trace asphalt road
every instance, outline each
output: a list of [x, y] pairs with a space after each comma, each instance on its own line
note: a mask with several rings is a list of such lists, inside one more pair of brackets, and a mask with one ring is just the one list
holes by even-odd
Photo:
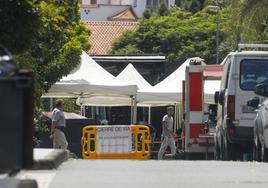
[[119, 160], [73, 160], [65, 163], [58, 169], [49, 187], [52, 188], [80, 188], [84, 187], [103, 188], [111, 187], [114, 188], [150, 188], [148, 187], [157, 188], [192, 188], [196, 187], [201, 188], [225, 188], [232, 187], [251, 188], [268, 187], [268, 163], [244, 162], [233, 162], [211, 161], [141, 161]]

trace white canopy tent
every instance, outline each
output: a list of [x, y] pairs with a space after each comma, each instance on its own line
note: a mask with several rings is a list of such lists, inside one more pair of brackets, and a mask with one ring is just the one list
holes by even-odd
[[[182, 81], [185, 80], [185, 70], [187, 66], [189, 66], [191, 61], [201, 61], [203, 60], [197, 57], [196, 58], [192, 58], [188, 59], [178, 68], [171, 74], [162, 81], [150, 89], [147, 89], [139, 90], [137, 95], [137, 99], [138, 103], [147, 104], [153, 106], [170, 105], [178, 103], [181, 103], [182, 99]], [[220, 80], [205, 80], [204, 89], [204, 98], [206, 103], [209, 103], [213, 101], [214, 97], [214, 93], [216, 90], [217, 92], [220, 87]]]
[[[81, 56], [81, 62], [79, 66], [68, 75], [64, 77], [58, 82], [52, 86], [48, 93], [47, 93], [42, 97], [77, 97], [81, 96], [83, 97], [104, 96], [117, 96], [129, 98], [129, 96], [134, 96], [137, 92], [137, 86], [128, 84], [118, 79], [112, 75], [95, 62], [86, 52], [83, 52]], [[102, 103], [99, 100], [98, 103]]]
[[[197, 57], [188, 59], [178, 68], [171, 74], [162, 81], [150, 89], [139, 90], [137, 96], [137, 102], [140, 104], [146, 104], [152, 106], [175, 105], [175, 128], [177, 129], [181, 123], [182, 113], [180, 106], [182, 102], [183, 79], [185, 81], [185, 73], [186, 67], [190, 65], [192, 61], [196, 62], [199, 61], [203, 62], [203, 59]], [[220, 80], [204, 80], [204, 103], [214, 103], [214, 92], [220, 88]]]
[[[138, 89], [151, 89], [152, 87], [140, 74], [130, 62], [125, 68], [116, 78], [121, 81], [123, 81], [131, 85], [137, 85]], [[99, 96], [94, 96], [96, 97], [92, 97], [88, 98], [86, 97], [79, 101], [84, 105], [94, 105], [98, 104], [100, 106], [130, 106], [131, 104], [131, 99], [118, 96], [111, 96], [107, 97]], [[99, 100], [101, 103], [97, 104]]]
[[186, 66], [189, 66], [191, 59], [187, 59], [184, 63], [171, 74], [162, 81], [149, 90], [147, 89], [140, 90], [138, 96], [138, 102], [144, 103], [145, 104], [149, 104], [153, 106], [157, 106], [173, 104], [180, 102], [182, 97], [182, 82], [185, 78], [185, 70]]
[[151, 89], [152, 87], [142, 76], [135, 68], [130, 62], [125, 68], [117, 77], [119, 79], [126, 82], [126, 83], [131, 84], [136, 84], [138, 88], [138, 90], [147, 89]]
[[[131, 106], [131, 114], [133, 114], [134, 115], [130, 118], [132, 122], [136, 122], [137, 116], [137, 103], [130, 98], [123, 97], [119, 96], [105, 96], [107, 97], [99, 96], [96, 96], [92, 97], [88, 97], [80, 98], [78, 102], [83, 105], [93, 106], [91, 105], [104, 106]], [[140, 74], [130, 62], [125, 68], [116, 78], [121, 81], [131, 85], [137, 85], [138, 89], [151, 89], [152, 87]]]
[[[109, 101], [110, 97], [120, 98], [120, 100], [130, 101], [133, 107], [135, 96], [137, 92], [137, 86], [134, 84], [132, 85], [120, 80], [112, 75], [99, 65], [84, 51], [81, 56], [81, 62], [79, 66], [68, 75], [64, 77], [58, 82], [52, 86], [48, 93], [47, 93], [42, 97], [60, 97], [64, 98], [69, 97], [78, 97], [77, 101], [80, 106], [81, 104], [81, 113], [83, 113], [83, 102], [84, 98], [90, 98], [95, 99], [91, 103], [92, 106], [107, 106], [107, 104], [112, 104]], [[133, 109], [131, 115], [131, 121], [135, 115]], [[102, 98], [107, 99], [102, 101]]]

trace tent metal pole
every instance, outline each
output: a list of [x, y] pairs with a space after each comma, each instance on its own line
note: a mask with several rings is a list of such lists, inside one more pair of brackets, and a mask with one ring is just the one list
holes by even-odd
[[180, 105], [181, 104], [177, 103], [177, 129], [180, 128]]
[[133, 109], [134, 101], [133, 96], [131, 96], [131, 120], [130, 121], [132, 125], [133, 123], [133, 117], [134, 113], [133, 115], [134, 111]]
[[145, 116], [145, 107], [142, 107], [142, 114], [143, 118], [142, 116], [142, 121], [145, 122], [146, 121]]
[[177, 111], [178, 115], [178, 121], [177, 119], [178, 124], [178, 128], [180, 128], [180, 104], [178, 104], [178, 111], [177, 109], [178, 113]]
[[50, 101], [50, 111], [54, 110], [53, 109], [53, 98], [51, 96]]
[[182, 128], [182, 120], [183, 122], [182, 117], [182, 104], [180, 104], [179, 113], [179, 128]]
[[148, 124], [151, 124], [151, 106], [149, 106], [148, 109]]
[[83, 105], [83, 116], [85, 116], [85, 105]]
[[175, 112], [174, 117], [175, 121], [174, 132], [176, 132], [177, 128], [177, 107], [175, 102], [174, 107], [175, 105], [175, 110], [174, 108]]
[[134, 112], [133, 121], [135, 125], [137, 122], [137, 106], [136, 95], [134, 98]]
[[80, 113], [82, 117], [83, 115], [83, 105], [81, 105], [80, 108]]

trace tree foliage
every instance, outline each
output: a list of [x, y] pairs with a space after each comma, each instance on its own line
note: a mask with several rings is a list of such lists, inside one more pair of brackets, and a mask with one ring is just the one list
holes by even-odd
[[0, 44], [6, 47], [13, 53], [20, 53], [26, 50], [30, 45], [35, 34], [36, 36], [39, 25], [39, 21], [38, 10], [36, 6], [35, 8], [34, 0], [1, 0], [0, 7]]
[[225, 8], [229, 6], [233, 0], [205, 0], [204, 5], [207, 6], [211, 5], [218, 6], [221, 8]]
[[143, 18], [148, 19], [151, 17], [151, 13], [150, 9], [146, 9], [143, 14]]
[[185, 10], [187, 10], [193, 13], [197, 12], [203, 9], [204, 7], [205, 0], [177, 0], [176, 5]]
[[[206, 9], [195, 14], [194, 15], [189, 12], [176, 9], [172, 9], [168, 16], [155, 17], [155, 16], [148, 19], [142, 19], [139, 26], [136, 30], [127, 32], [121, 36], [121, 37], [114, 41], [111, 53], [124, 55], [127, 54], [161, 54], [166, 56], [169, 61], [168, 68], [168, 72], [172, 71], [188, 58], [198, 56], [204, 58], [209, 64], [215, 63], [216, 55], [216, 12]], [[222, 41], [228, 31], [223, 29], [223, 24], [221, 24], [220, 31], [220, 41]], [[225, 16], [221, 15], [219, 16], [223, 17]]]
[[235, 0], [233, 1], [232, 2], [232, 14], [234, 19], [231, 21], [237, 26], [237, 30], [239, 30], [241, 39], [244, 42], [250, 42], [263, 41], [268, 39], [268, 1], [266, 0]]
[[161, 2], [158, 9], [158, 15], [161, 16], [166, 16], [170, 13], [169, 12], [168, 8], [165, 3]]
[[50, 88], [52, 84], [59, 80], [63, 76], [67, 74], [80, 63], [80, 54], [82, 53], [82, 49], [89, 49], [88, 36], [88, 32], [85, 27], [80, 21], [79, 8], [79, 0], [67, 0], [69, 1], [61, 0], [45, 0], [43, 1], [38, 1], [35, 5], [38, 10], [40, 25], [38, 29], [37, 34], [32, 40], [32, 43], [29, 49], [23, 53], [17, 54], [17, 59], [22, 68], [30, 68], [34, 70], [36, 78], [36, 95], [37, 99], [46, 91]]
[[21, 68], [32, 69], [35, 74], [35, 82], [36, 112], [38, 115], [41, 95], [45, 92], [57, 81], [63, 76], [67, 74], [80, 63], [80, 56], [83, 49], [87, 50], [90, 46], [88, 42], [89, 32], [80, 20], [80, 0], [2, 0], [0, 6], [0, 26], [0, 43], [9, 49], [14, 55]]

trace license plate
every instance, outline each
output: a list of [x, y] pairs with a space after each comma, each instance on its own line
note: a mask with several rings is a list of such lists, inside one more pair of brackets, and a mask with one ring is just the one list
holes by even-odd
[[251, 106], [244, 105], [243, 107], [242, 105], [242, 112], [245, 113], [255, 113], [256, 111], [257, 110], [253, 107], [249, 107]]

